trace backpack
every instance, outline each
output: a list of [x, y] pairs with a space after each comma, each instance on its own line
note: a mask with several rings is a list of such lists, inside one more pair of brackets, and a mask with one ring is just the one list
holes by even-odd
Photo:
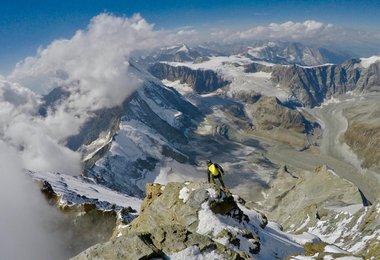
[[217, 176], [219, 175], [219, 171], [217, 167], [216, 168], [215, 164], [211, 164], [208, 168], [208, 169], [211, 173], [212, 175], [216, 177]]

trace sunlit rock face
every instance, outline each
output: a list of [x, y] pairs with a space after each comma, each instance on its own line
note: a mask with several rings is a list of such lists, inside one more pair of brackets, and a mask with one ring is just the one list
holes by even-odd
[[[256, 211], [248, 209], [243, 205], [244, 201], [228, 192], [224, 191], [214, 185], [196, 182], [189, 183], [170, 183], [165, 186], [157, 184], [147, 184], [147, 195], [143, 203], [139, 217], [126, 226], [117, 229], [111, 241], [91, 247], [73, 259], [90, 259], [94, 257], [99, 257], [108, 259], [133, 259], [147, 257], [179, 257], [186, 254], [190, 257], [216, 257], [220, 259], [250, 259], [256, 256], [267, 257], [279, 254], [287, 254], [301, 252], [302, 248], [283, 244], [282, 248], [278, 250], [269, 247], [270, 243], [263, 238], [268, 236], [265, 231], [267, 221], [266, 216]], [[260, 243], [260, 234], [264, 241]]]

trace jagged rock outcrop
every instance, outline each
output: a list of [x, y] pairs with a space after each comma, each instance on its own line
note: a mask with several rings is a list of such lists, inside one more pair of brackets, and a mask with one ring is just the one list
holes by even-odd
[[199, 256], [221, 259], [248, 259], [260, 252], [260, 240], [258, 236], [259, 230], [265, 227], [267, 222], [264, 215], [247, 209], [243, 213], [241, 209], [242, 205], [229, 193], [224, 191], [213, 185], [202, 183], [170, 183], [165, 186], [157, 184], [147, 184], [147, 195], [143, 203], [139, 217], [126, 226], [119, 227], [110, 241], [103, 244], [95, 245], [72, 259], [92, 259], [96, 258], [109, 259], [145, 259], [153, 257], [178, 256], [192, 251], [194, 255], [187, 255], [188, 259]]
[[180, 83], [185, 83], [189, 85], [198, 93], [206, 93], [214, 91], [227, 85], [229, 82], [221, 78], [215, 71], [211, 70], [194, 70], [188, 67], [182, 66], [172, 66], [168, 64], [164, 63], [156, 63], [149, 68], [149, 72], [153, 75], [159, 79], [166, 79], [172, 81], [180, 80]]
[[304, 67], [296, 65], [290, 66], [274, 66], [271, 78], [274, 83], [279, 84], [284, 88], [290, 90], [293, 96], [300, 101], [306, 106], [314, 107], [320, 105], [324, 99], [346, 93], [349, 91], [357, 90], [358, 92], [371, 91], [378, 89], [380, 85], [380, 74], [379, 63], [375, 63], [366, 68], [360, 67], [360, 60], [352, 59], [340, 65], [331, 65], [312, 67]]
[[[284, 166], [279, 172], [277, 178], [268, 192], [265, 201], [259, 204], [264, 205], [262, 209], [271, 219], [279, 222], [287, 232], [301, 233], [306, 231], [319, 236], [324, 243], [314, 244], [305, 244], [305, 254], [324, 256], [339, 252], [343, 255], [352, 254], [364, 257], [376, 255], [374, 259], [380, 255], [373, 249], [378, 247], [378, 239], [380, 235], [380, 224], [379, 220], [380, 204], [378, 199], [371, 204], [354, 184], [336, 175], [333, 170], [326, 166], [316, 167], [315, 172], [296, 172]], [[327, 244], [338, 246], [340, 250], [332, 250]]]
[[294, 97], [302, 102], [304, 105], [313, 107], [321, 104], [325, 98], [328, 98], [334, 95], [342, 94], [355, 89], [358, 80], [360, 76], [359, 70], [348, 64], [346, 66], [334, 65], [324, 66], [309, 68], [302, 67], [295, 65], [289, 67], [281, 66], [275, 66], [271, 78], [276, 84], [280, 84], [284, 89], [289, 89]]

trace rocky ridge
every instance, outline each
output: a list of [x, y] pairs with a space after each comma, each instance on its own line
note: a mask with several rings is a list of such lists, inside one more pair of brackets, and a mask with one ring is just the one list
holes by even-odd
[[[289, 93], [289, 98], [295, 105], [313, 107], [321, 105], [324, 100], [344, 94], [351, 91], [355, 91], [359, 93], [377, 91], [380, 84], [380, 71], [379, 69], [380, 63], [374, 63], [367, 67], [362, 67], [360, 59], [353, 59], [339, 65], [331, 64], [310, 67], [297, 65], [273, 65], [256, 63], [244, 64], [245, 65], [236, 63], [235, 65], [244, 67], [245, 73], [254, 73], [261, 72], [270, 73], [270, 81]], [[179, 80], [192, 84], [198, 80], [206, 86], [210, 85], [202, 77], [196, 78], [192, 77], [190, 82], [186, 82], [187, 75], [201, 75], [198, 68], [197, 70], [191, 69], [191, 65], [185, 65], [188, 63], [178, 63], [174, 66], [166, 63], [155, 63], [150, 70], [158, 79]], [[213, 71], [208, 69], [203, 72], [211, 73]], [[215, 90], [216, 88], [208, 88], [209, 91]], [[220, 77], [223, 81], [223, 75], [213, 77]], [[224, 82], [223, 86], [228, 84]]]

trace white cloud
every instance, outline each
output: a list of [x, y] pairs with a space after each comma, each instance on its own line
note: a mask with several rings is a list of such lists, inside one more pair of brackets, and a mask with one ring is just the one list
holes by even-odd
[[159, 44], [159, 37], [151, 25], [137, 14], [131, 18], [117, 17], [105, 13], [97, 16], [92, 19], [87, 29], [77, 31], [71, 39], [56, 40], [45, 48], [40, 48], [36, 56], [27, 58], [18, 64], [14, 70], [6, 79], [17, 82], [38, 92], [42, 92], [57, 86], [64, 86], [77, 95], [75, 98], [87, 96], [79, 101], [83, 104], [81, 105], [94, 109], [101, 107], [110, 107], [120, 104], [130, 92], [136, 88], [136, 82], [128, 74], [128, 57], [133, 49], [154, 47]]
[[57, 136], [53, 134], [59, 126], [51, 124], [51, 118], [43, 119], [45, 118], [36, 117], [38, 106], [40, 102], [39, 97], [30, 90], [23, 87], [15, 83], [10, 83], [0, 79], [0, 141], [3, 140], [11, 147], [18, 151], [19, 157], [25, 167], [31, 170], [40, 171], [57, 171], [72, 174], [78, 174], [81, 172], [80, 155], [61, 145]]
[[322, 37], [330, 37], [336, 33], [338, 29], [334, 25], [330, 24], [326, 24], [318, 21], [311, 20], [307, 20], [303, 22], [296, 22], [290, 21], [282, 23], [272, 23], [266, 26], [261, 26], [253, 27], [249, 29], [244, 31], [240, 31], [236, 32], [233, 36], [243, 40], [250, 39], [271, 39], [294, 40], [299, 40], [314, 39]]

